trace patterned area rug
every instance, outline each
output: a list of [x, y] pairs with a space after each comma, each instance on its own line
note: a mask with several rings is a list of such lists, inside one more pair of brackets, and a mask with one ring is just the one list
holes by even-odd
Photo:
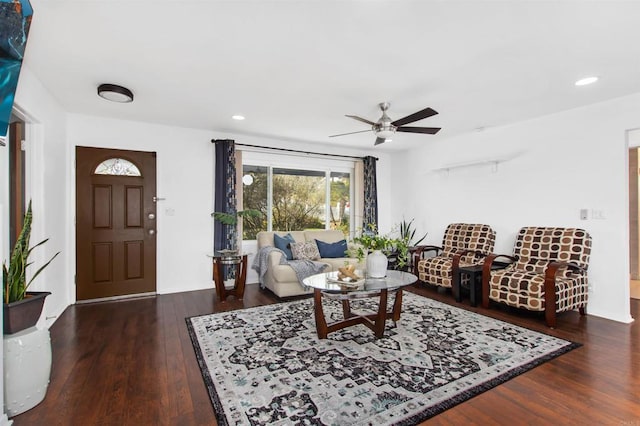
[[[383, 338], [375, 339], [371, 330], [359, 325], [330, 334], [327, 340], [319, 340], [316, 335], [312, 300], [304, 300], [188, 318], [187, 324], [204, 380], [220, 425], [391, 425], [414, 425], [580, 345], [457, 308], [405, 291], [401, 320], [395, 325], [388, 319]], [[341, 319], [342, 311], [338, 301], [323, 301], [326, 318]], [[375, 300], [351, 304], [355, 310], [375, 310]]]

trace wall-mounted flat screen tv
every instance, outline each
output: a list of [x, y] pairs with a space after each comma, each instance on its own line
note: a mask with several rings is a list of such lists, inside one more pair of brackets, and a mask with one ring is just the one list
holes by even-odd
[[29, 0], [0, 0], [0, 138], [6, 137], [12, 110], [21, 67], [32, 17], [33, 11]]

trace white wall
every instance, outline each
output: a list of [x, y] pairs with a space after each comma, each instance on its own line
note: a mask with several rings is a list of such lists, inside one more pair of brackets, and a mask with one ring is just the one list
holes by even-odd
[[[74, 114], [68, 114], [68, 127], [69, 161], [75, 159], [75, 146], [83, 146], [157, 152], [157, 196], [165, 199], [157, 202], [157, 293], [168, 293], [205, 288], [211, 286], [210, 260], [205, 256], [211, 252], [212, 221], [209, 215], [211, 211], [213, 192], [211, 133], [206, 131], [103, 118]], [[75, 175], [71, 174], [67, 184], [72, 194], [69, 201], [69, 210], [75, 212]]]
[[[158, 203], [157, 262], [157, 293], [167, 293], [212, 288], [211, 260], [205, 255], [212, 253], [213, 241], [213, 220], [209, 215], [213, 211], [214, 189], [214, 147], [210, 139], [233, 139], [240, 143], [317, 151], [324, 149], [317, 146], [272, 140], [255, 137], [102, 118], [69, 113], [68, 125], [69, 161], [73, 161], [75, 146], [104, 147], [157, 152], [157, 187], [158, 197], [166, 198]], [[71, 192], [69, 208], [72, 212], [75, 208], [75, 177], [71, 173], [68, 184]], [[379, 188], [384, 196], [389, 197], [388, 185], [389, 177], [388, 166], [385, 171], [380, 171], [385, 183]], [[385, 206], [381, 211], [381, 224], [388, 226], [388, 210]], [[349, 155], [365, 155], [336, 149], [334, 151]], [[257, 282], [257, 278], [250, 274], [248, 282]], [[245, 250], [255, 253], [255, 248], [250, 245]], [[75, 271], [75, 263], [70, 266]]]
[[62, 252], [42, 273], [33, 283], [29, 290], [36, 291], [49, 291], [53, 294], [47, 298], [39, 326], [43, 326], [46, 318], [50, 324], [69, 305], [69, 290], [73, 276], [69, 265], [75, 254], [69, 243], [69, 233], [72, 228], [68, 222], [69, 212], [67, 208], [68, 190], [66, 176], [70, 164], [66, 152], [66, 136], [65, 113], [61, 107], [25, 64], [23, 64], [16, 93], [15, 105], [27, 123], [26, 129], [27, 177], [27, 198], [31, 198], [33, 203], [33, 223], [31, 240], [33, 245], [48, 237], [48, 242], [34, 251], [32, 255], [34, 262], [32, 273], [58, 251]]
[[[393, 187], [403, 189], [392, 193], [393, 216], [415, 217], [418, 231], [429, 231], [428, 243], [440, 245], [444, 230], [448, 223], [460, 221], [490, 224], [497, 233], [496, 252], [511, 253], [517, 231], [524, 226], [570, 226], [585, 228], [594, 239], [589, 274], [592, 287], [587, 313], [624, 322], [631, 321], [629, 302], [628, 199], [627, 152], [626, 130], [640, 127], [640, 94], [637, 94], [512, 125], [454, 137], [427, 144], [419, 151], [397, 154], [393, 159]], [[479, 165], [441, 171], [433, 170], [452, 164], [506, 158], [493, 173], [491, 165]], [[579, 213], [582, 208], [589, 209], [589, 220], [580, 220]], [[603, 218], [597, 220], [598, 212]]]

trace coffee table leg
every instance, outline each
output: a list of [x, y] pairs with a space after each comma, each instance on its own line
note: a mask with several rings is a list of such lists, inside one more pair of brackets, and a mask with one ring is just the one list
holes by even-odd
[[379, 307], [375, 322], [375, 336], [379, 338], [383, 336], [386, 322], [387, 312], [387, 299], [388, 293], [387, 289], [382, 289], [380, 293]]
[[351, 317], [350, 302], [349, 300], [342, 300], [343, 316], [344, 319]]
[[398, 289], [396, 293], [395, 300], [392, 313], [392, 318], [394, 322], [394, 323], [399, 321], [400, 319], [402, 300], [402, 296], [403, 292], [402, 289]]
[[328, 330], [327, 325], [323, 311], [322, 302], [322, 294], [320, 289], [314, 289], [314, 308], [316, 327], [319, 340], [320, 339], [327, 339]]

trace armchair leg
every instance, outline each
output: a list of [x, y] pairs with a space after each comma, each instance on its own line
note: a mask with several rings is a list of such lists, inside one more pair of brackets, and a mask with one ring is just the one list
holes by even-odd
[[491, 275], [491, 265], [496, 256], [492, 254], [488, 256], [483, 265], [482, 280], [481, 292], [482, 308], [488, 309], [490, 304], [489, 299], [489, 283]]
[[579, 306], [579, 312], [581, 316], [582, 316], [586, 315], [586, 308], [585, 306], [581, 306], [580, 308]]
[[545, 308], [545, 318], [547, 326], [554, 329], [556, 325], [556, 301], [557, 297], [556, 292], [556, 283], [555, 285], [556, 275], [560, 264], [556, 262], [552, 262], [547, 268], [545, 272], [544, 290]]
[[545, 319], [546, 325], [550, 328], [555, 328], [556, 326], [556, 319], [555, 304], [550, 306], [548, 304], [545, 308]]

